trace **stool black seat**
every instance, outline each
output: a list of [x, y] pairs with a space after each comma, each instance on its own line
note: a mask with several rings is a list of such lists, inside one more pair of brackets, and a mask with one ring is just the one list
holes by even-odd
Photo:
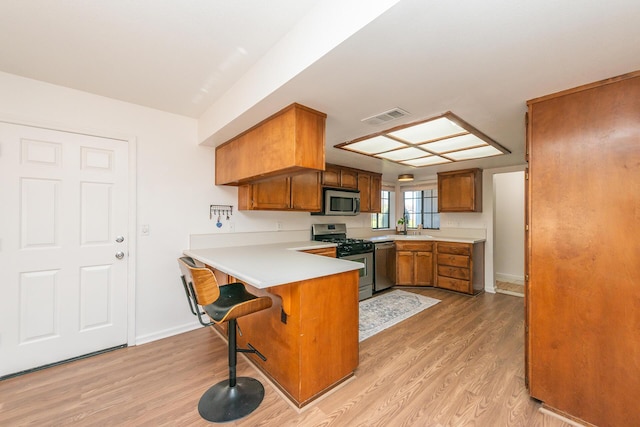
[[[242, 283], [235, 283], [219, 286], [212, 270], [203, 266], [198, 266], [191, 257], [182, 257], [178, 259], [182, 275], [182, 281], [192, 313], [197, 316], [202, 325], [207, 326], [228, 322], [228, 345], [229, 377], [208, 389], [201, 398], [198, 405], [198, 411], [203, 418], [212, 422], [225, 422], [239, 419], [253, 412], [262, 402], [264, 395], [264, 388], [260, 382], [250, 377], [236, 377], [237, 352], [252, 353], [266, 361], [266, 357], [248, 343], [248, 349], [237, 348], [236, 341], [237, 318], [271, 307], [272, 301], [268, 296], [259, 297], [248, 292]], [[213, 321], [206, 321], [206, 316]]]

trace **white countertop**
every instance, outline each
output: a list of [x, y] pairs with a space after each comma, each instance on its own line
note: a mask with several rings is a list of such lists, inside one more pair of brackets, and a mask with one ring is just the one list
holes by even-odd
[[[185, 250], [184, 254], [261, 289], [355, 270], [362, 268], [362, 264], [357, 262], [305, 253], [299, 251], [331, 247], [336, 247], [335, 243], [311, 241], [300, 241], [279, 243]], [[483, 238], [435, 236], [427, 235], [386, 235], [371, 237], [367, 239], [375, 243], [397, 241], [435, 241], [469, 243], [478, 243], [486, 240]]]
[[468, 243], [472, 244], [486, 241], [485, 238], [462, 237], [458, 236], [454, 237], [438, 235], [439, 236], [433, 236], [424, 234], [422, 235], [388, 235], [371, 237], [367, 239], [375, 243], [398, 241], [434, 241], [447, 242]]
[[263, 289], [274, 286], [356, 270], [363, 268], [361, 263], [300, 252], [304, 250], [335, 247], [334, 243], [306, 241], [244, 246], [184, 250], [184, 254], [212, 267], [222, 271], [257, 288]]

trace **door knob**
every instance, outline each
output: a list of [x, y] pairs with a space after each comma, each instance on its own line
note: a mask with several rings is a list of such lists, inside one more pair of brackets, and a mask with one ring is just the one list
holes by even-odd
[[124, 237], [120, 235], [116, 237], [115, 241], [118, 243], [120, 243], [124, 241]]
[[116, 258], [118, 259], [122, 259], [124, 256], [125, 255], [124, 252], [120, 251], [118, 251], [115, 255]]

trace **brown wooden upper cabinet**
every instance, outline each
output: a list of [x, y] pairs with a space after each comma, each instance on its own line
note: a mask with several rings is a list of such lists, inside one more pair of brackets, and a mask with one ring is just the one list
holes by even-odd
[[339, 188], [358, 189], [358, 175], [356, 171], [335, 165], [327, 164], [325, 170], [322, 175], [322, 184], [323, 186]]
[[482, 170], [477, 168], [470, 169], [438, 173], [438, 212], [482, 212]]
[[321, 197], [320, 172], [314, 171], [310, 171], [291, 175], [274, 177], [250, 184], [246, 184], [238, 187], [238, 210], [267, 210], [290, 211], [319, 212], [321, 208]]
[[321, 171], [325, 169], [325, 128], [326, 114], [322, 113], [299, 104], [294, 103], [216, 148], [215, 169], [215, 185], [241, 185], [274, 176], [290, 175], [299, 171], [311, 169]]
[[322, 187], [341, 188], [360, 191], [360, 213], [377, 213], [381, 212], [381, 174], [343, 166], [331, 164], [327, 164], [325, 170], [322, 174]]

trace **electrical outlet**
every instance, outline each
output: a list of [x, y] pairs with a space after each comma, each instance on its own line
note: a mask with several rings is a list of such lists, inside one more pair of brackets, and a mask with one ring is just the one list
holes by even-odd
[[276, 230], [279, 231], [283, 230], [283, 225], [282, 221], [277, 221], [276, 224]]
[[229, 231], [231, 232], [235, 232], [235, 224], [234, 222], [230, 222], [228, 223], [229, 227]]

